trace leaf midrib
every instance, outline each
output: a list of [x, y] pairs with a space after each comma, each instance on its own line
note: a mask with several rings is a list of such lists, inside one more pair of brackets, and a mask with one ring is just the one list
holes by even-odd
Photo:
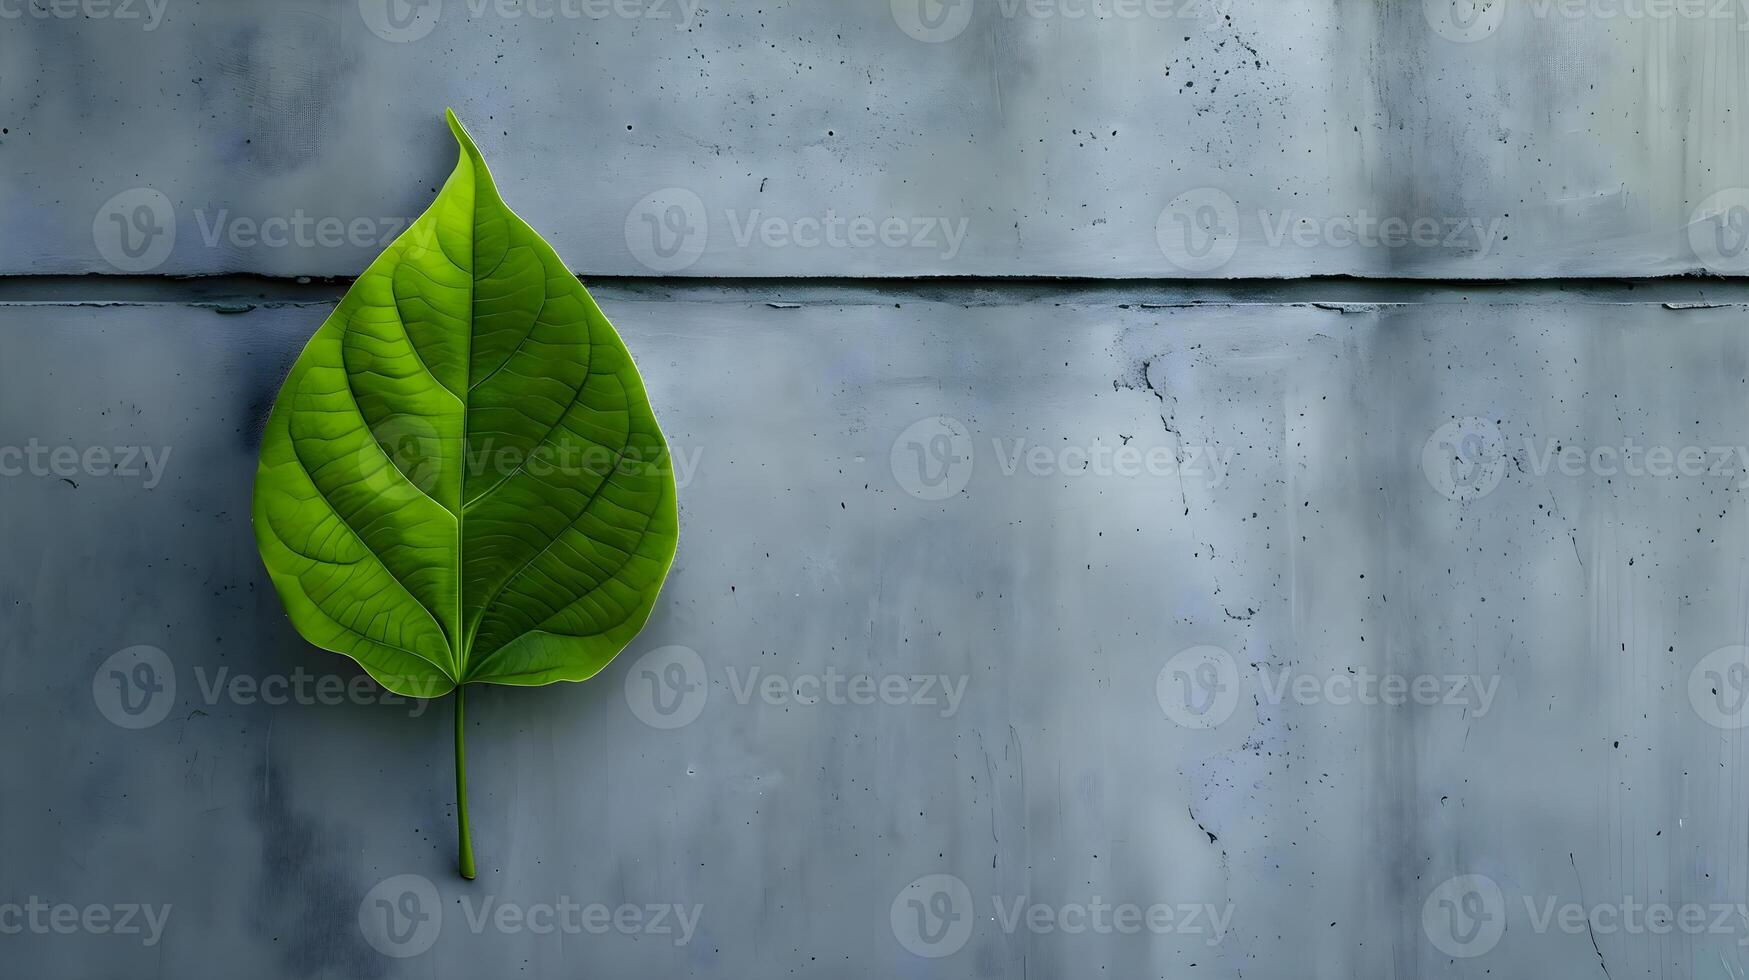
[[[456, 514], [455, 578], [456, 586], [455, 641], [456, 674], [458, 689], [466, 684], [466, 668], [471, 646], [471, 634], [467, 633], [463, 616], [465, 608], [465, 505], [464, 500], [469, 446], [470, 396], [473, 389], [468, 385], [463, 396], [457, 396], [461, 406], [461, 435], [459, 464], [456, 471], [457, 488], [455, 497], [459, 509]], [[449, 119], [464, 143], [472, 182], [468, 234], [468, 326], [466, 332], [466, 347], [461, 363], [465, 369], [471, 369], [476, 314], [478, 241], [481, 175], [477, 170], [485, 165], [461, 124], [450, 112]]]

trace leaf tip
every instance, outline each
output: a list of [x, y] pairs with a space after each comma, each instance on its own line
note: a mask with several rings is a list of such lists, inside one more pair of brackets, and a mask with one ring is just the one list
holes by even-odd
[[490, 194], [495, 196], [496, 192], [493, 187], [491, 177], [484, 158], [466, 128], [459, 120], [452, 108], [446, 108], [445, 117], [451, 131], [459, 146], [460, 154], [458, 168], [464, 163], [471, 164], [478, 183]]
[[452, 108], [446, 107], [445, 112], [445, 119], [452, 133], [458, 142], [465, 151], [478, 152], [466, 129], [459, 120]]

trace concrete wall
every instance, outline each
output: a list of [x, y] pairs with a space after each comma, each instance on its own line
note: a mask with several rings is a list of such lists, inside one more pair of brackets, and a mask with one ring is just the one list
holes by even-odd
[[[1548, 281], [1749, 269], [1740, 8], [1405, 4], [1254, 2], [1014, 5], [586, 3], [40, 2], [0, 4], [0, 548], [0, 841], [0, 974], [34, 978], [919, 977], [1741, 977], [1749, 973], [1746, 552], [1749, 541], [1749, 286], [1724, 280]], [[453, 162], [442, 106], [469, 121], [511, 201], [584, 276], [634, 352], [678, 460], [683, 536], [673, 575], [645, 634], [593, 682], [468, 696], [478, 882], [455, 877], [450, 705], [385, 700], [349, 663], [298, 638], [261, 570], [247, 517], [259, 428], [289, 364], [346, 285], [295, 278], [355, 274], [428, 199]], [[842, 246], [804, 243], [839, 216]], [[1149, 281], [1049, 284], [1018, 275]]]
[[[262, 577], [245, 517], [260, 413], [325, 303], [307, 296], [261, 305], [6, 305], [2, 443], [155, 448], [140, 476], [41, 473], [6, 479], [3, 662], [6, 810], [5, 894], [72, 903], [169, 903], [163, 939], [22, 934], [4, 940], [21, 976], [313, 976], [624, 976], [1384, 976], [1583, 975], [1602, 957], [1614, 975], [1717, 976], [1712, 963], [1745, 967], [1740, 919], [1717, 935], [1576, 934], [1532, 925], [1547, 903], [1738, 903], [1747, 878], [1737, 722], [1690, 680], [1728, 667], [1743, 630], [1744, 473], [1615, 473], [1539, 468], [1551, 446], [1737, 446], [1749, 400], [1742, 305], [1677, 310], [1600, 294], [1547, 305], [1526, 289], [1345, 306], [1224, 301], [1188, 308], [1177, 293], [922, 290], [654, 288], [628, 285], [597, 290], [641, 360], [682, 466], [684, 541], [668, 591], [644, 637], [594, 683], [473, 695], [472, 763], [482, 878], [470, 886], [453, 877], [448, 703], [424, 710], [307, 685], [285, 705], [231, 684], [357, 673], [299, 640]], [[1197, 905], [1225, 917], [1225, 934], [1008, 932], [991, 902]], [[562, 902], [698, 907], [695, 934], [548, 934], [474, 921], [486, 896], [522, 909]], [[1422, 917], [1444, 881], [1469, 873], [1497, 882], [1506, 933], [1472, 960], [1441, 953]], [[971, 934], [915, 956], [890, 913], [911, 881], [945, 873], [963, 882], [976, 910]], [[429, 882], [442, 930], [379, 955], [355, 922], [374, 886], [405, 874]], [[111, 694], [115, 654], [145, 645], [170, 683], [139, 730]], [[894, 703], [806, 703], [810, 680], [832, 675], [904, 678]], [[1348, 679], [1398, 677], [1438, 685], [1405, 704], [1349, 702]], [[664, 717], [643, 678], [672, 662], [702, 691]], [[1499, 439], [1457, 477], [1440, 440]], [[912, 450], [939, 433], [964, 440], [946, 463]]]
[[[61, 20], [53, 12], [122, 0], [46, 0], [29, 9], [7, 0], [0, 75], [0, 271], [353, 275], [424, 204], [454, 158], [440, 112], [452, 104], [477, 133], [507, 192], [580, 272], [599, 275], [1032, 275], [1106, 277], [1289, 277], [1320, 274], [1462, 278], [1661, 275], [1697, 270], [1749, 272], [1749, 142], [1743, 134], [1746, 10], [1735, 0], [1571, 0], [1491, 5], [1472, 22], [1469, 0], [1012, 0], [720, 3], [697, 0], [127, 0], [126, 14]], [[262, 245], [255, 224], [305, 219], [305, 234], [270, 225]]]

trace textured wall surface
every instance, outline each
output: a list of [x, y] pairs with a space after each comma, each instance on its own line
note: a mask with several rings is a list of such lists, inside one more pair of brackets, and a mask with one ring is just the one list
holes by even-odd
[[0, 271], [354, 274], [406, 218], [422, 210], [452, 159], [440, 112], [452, 104], [477, 133], [507, 192], [580, 272], [598, 275], [1066, 275], [1096, 277], [1285, 277], [1317, 274], [1467, 278], [1749, 272], [1749, 142], [1743, 133], [1748, 9], [1736, 0], [1555, 0], [1490, 4], [1473, 20], [1468, 0], [951, 0], [710, 2], [692, 0], [55, 0], [3, 0], [0, 24]]
[[[1056, 978], [1716, 978], [1749, 977], [1749, 603], [1749, 285], [1658, 276], [1749, 273], [1749, 6], [1730, 0], [766, 0], [0, 0], [0, 551], [0, 978]], [[350, 663], [299, 638], [261, 569], [247, 515], [260, 427], [286, 370], [347, 283], [427, 204], [455, 161], [442, 107], [469, 123], [509, 200], [586, 280], [631, 347], [675, 452], [683, 531], [676, 567], [644, 635], [591, 683], [469, 693], [477, 882], [456, 877], [450, 705], [387, 699]]]
[[[260, 414], [328, 300], [319, 286], [256, 298], [60, 305], [51, 289], [15, 290], [0, 309], [0, 445], [143, 448], [139, 474], [59, 474], [51, 452], [0, 483], [7, 570], [0, 577], [0, 732], [6, 739], [0, 899], [170, 906], [161, 937], [36, 931], [0, 936], [10, 975], [95, 977], [864, 976], [994, 977], [1737, 976], [1747, 968], [1741, 760], [1745, 482], [1742, 422], [1749, 399], [1745, 305], [1700, 305], [1696, 289], [1409, 291], [1327, 286], [1293, 302], [1144, 290], [725, 288], [620, 284], [595, 291], [637, 355], [681, 465], [683, 539], [673, 578], [645, 635], [596, 681], [537, 690], [485, 690], [469, 704], [480, 881], [454, 878], [449, 710], [336, 692], [358, 672], [292, 632], [259, 566], [246, 517]], [[1565, 929], [1547, 911], [1640, 903], [1729, 912], [1701, 934]], [[624, 929], [534, 931], [565, 903], [639, 910]], [[1098, 905], [1168, 908], [1171, 926], [1124, 934]], [[833, 674], [895, 685], [859, 702]], [[384, 928], [381, 902], [437, 924]], [[1638, 475], [1594, 451], [1638, 445]], [[1681, 468], [1683, 446], [1709, 451], [1701, 471]], [[1577, 448], [1588, 462], [1566, 469], [1550, 452]]]

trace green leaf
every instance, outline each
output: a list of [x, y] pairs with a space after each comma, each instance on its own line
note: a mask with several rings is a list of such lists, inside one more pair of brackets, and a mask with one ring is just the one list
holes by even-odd
[[351, 657], [388, 690], [424, 699], [457, 691], [458, 778], [461, 772], [460, 690], [471, 682], [529, 686], [591, 678], [616, 656], [646, 623], [674, 556], [678, 531], [676, 492], [668, 451], [631, 356], [590, 296], [545, 242], [501, 201], [481, 155], [452, 112], [447, 115], [461, 158], [431, 207], [362, 273], [298, 358], [276, 401], [263, 438], [252, 511], [262, 559], [295, 627], [312, 644]]

